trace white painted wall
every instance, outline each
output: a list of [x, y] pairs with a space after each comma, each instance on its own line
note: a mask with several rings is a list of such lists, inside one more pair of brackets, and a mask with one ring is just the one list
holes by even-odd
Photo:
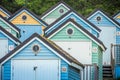
[[5, 56], [8, 52], [8, 40], [6, 39], [0, 39], [0, 59]]
[[92, 46], [91, 42], [80, 42], [76, 41], [72, 42], [69, 42], [65, 41], [67, 42], [61, 41], [62, 42], [57, 41], [54, 41], [55, 43], [59, 45], [62, 49], [69, 53], [69, 54], [75, 58], [80, 62], [83, 64], [91, 64], [92, 63], [92, 59], [91, 50]]

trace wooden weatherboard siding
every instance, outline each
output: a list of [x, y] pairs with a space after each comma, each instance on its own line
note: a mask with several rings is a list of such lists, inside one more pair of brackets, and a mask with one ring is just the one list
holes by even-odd
[[6, 23], [1, 20], [0, 21], [0, 26], [1, 26], [7, 30], [12, 34], [17, 37], [17, 35], [16, 31], [15, 31], [11, 28], [10, 27], [10, 26], [6, 24]]
[[[56, 68], [60, 70], [59, 75], [60, 79], [57, 80], [68, 80], [70, 76], [69, 69], [74, 70], [74, 67], [71, 67], [70, 69], [68, 62], [64, 59], [55, 53], [57, 52], [53, 50], [50, 49], [52, 49], [49, 45], [51, 44], [49, 43], [50, 44], [43, 43], [45, 42], [41, 40], [43, 39], [39, 39], [36, 37], [33, 38], [34, 35], [36, 35], [35, 33], [33, 36], [28, 39], [20, 45], [17, 47], [18, 51], [16, 50], [15, 52], [16, 54], [13, 56], [12, 55], [8, 57], [12, 57], [6, 61], [5, 61], [6, 59], [5, 60], [1, 60], [0, 62], [4, 61], [6, 62], [0, 64], [2, 64], [2, 80], [11, 80], [12, 76], [12, 66], [15, 66], [13, 65], [12, 65], [12, 61], [15, 60], [58, 60], [59, 62], [59, 68]], [[32, 49], [33, 45], [39, 45], [40, 49], [40, 50], [37, 54], [37, 56], [35, 56], [35, 54]], [[76, 74], [76, 76], [79, 76], [79, 71], [71, 71], [74, 72], [70, 74], [72, 75]], [[62, 70], [63, 67], [66, 67], [66, 71], [65, 72], [63, 71]], [[75, 80], [80, 80], [80, 77], [79, 77]], [[20, 51], [18, 48], [21, 46]], [[38, 33], [37, 36], [39, 36]], [[11, 54], [13, 54], [12, 51]], [[53, 72], [52, 70], [51, 72]], [[74, 77], [73, 79], [75, 79]], [[27, 41], [29, 42], [26, 42]], [[27, 44], [24, 44], [25, 43]], [[16, 52], [17, 51], [17, 54]]]
[[[104, 53], [106, 54], [103, 54], [103, 64], [106, 65], [110, 65], [111, 58], [111, 54], [110, 49], [111, 44], [115, 44], [118, 43], [116, 44], [120, 43], [120, 33], [119, 35], [120, 30], [120, 26], [118, 22], [117, 22], [109, 16], [102, 10], [100, 9], [95, 10], [92, 14], [89, 15], [87, 19], [92, 23], [98, 27], [102, 30], [99, 37], [100, 40], [103, 41], [103, 42], [107, 48], [107, 49]], [[102, 19], [99, 21], [97, 21], [97, 17], [99, 17]]]
[[[38, 34], [42, 35], [45, 33], [43, 31], [46, 26], [47, 26], [46, 23], [45, 24], [42, 20], [37, 17], [39, 16], [37, 16], [26, 8], [24, 7], [19, 10], [14, 14], [12, 14], [14, 15], [10, 17], [9, 20], [18, 27], [21, 31], [21, 35], [20, 39], [22, 42], [28, 38], [34, 33], [38, 33]], [[22, 18], [25, 17], [25, 19]]]
[[[100, 70], [99, 75], [100, 73], [99, 78], [99, 80], [102, 80], [102, 63], [98, 63], [102, 61], [102, 49], [98, 47], [100, 46], [98, 45], [83, 33], [79, 30], [73, 25], [71, 24], [69, 24], [63, 28], [52, 36], [51, 35], [50, 39], [55, 42], [56, 41], [58, 41], [63, 42], [61, 41], [65, 42], [63, 41], [72, 42], [82, 41], [80, 42], [84, 41], [88, 41], [92, 42], [92, 51], [94, 47], [95, 48], [98, 50], [96, 52], [92, 52], [91, 50], [92, 54], [92, 64], [96, 63], [99, 67], [99, 72]], [[66, 32], [66, 31], [68, 28], [72, 28], [74, 31], [74, 32], [70, 37]], [[94, 75], [93, 73], [92, 75]]]
[[60, 2], [47, 11], [41, 16], [41, 19], [47, 23], [49, 25], [59, 18], [70, 10], [67, 5], [66, 3], [65, 5], [65, 3], [61, 1], [62, 2]]
[[72, 12], [67, 13], [58, 20], [52, 25], [48, 28], [46, 29], [45, 30], [45, 34], [49, 34], [49, 33], [60, 25], [64, 23], [66, 21], [71, 18], [72, 19], [80, 25], [82, 26], [91, 33], [97, 37], [99, 36], [99, 31], [94, 28], [93, 25], [91, 25], [88, 21], [83, 18], [84, 17], [78, 14], [74, 11], [70, 11]]
[[73, 79], [77, 80], [81, 80], [80, 77], [80, 75], [79, 70], [70, 66], [69, 67], [69, 72], [68, 70], [69, 74], [68, 72], [69, 79], [67, 80], [75, 80]]
[[21, 31], [21, 37], [19, 38], [21, 42], [22, 40], [22, 42], [31, 36], [32, 34], [37, 33], [41, 35], [43, 35], [43, 32], [42, 25], [17, 25], [17, 26]]
[[[17, 25], [21, 24], [26, 25], [30, 24], [28, 25], [40, 25], [39, 21], [37, 21], [30, 15], [24, 11], [22, 12], [17, 16], [13, 19], [10, 21], [14, 24]], [[27, 16], [27, 19], [25, 20], [22, 19], [22, 16], [25, 15]]]
[[4, 17], [0, 16], [0, 26], [1, 26], [13, 35], [13, 36], [18, 37], [19, 31], [17, 31], [11, 27], [15, 26], [12, 24], [11, 26], [11, 23], [7, 22], [9, 21], [2, 18]]
[[[27, 59], [33, 60], [40, 59], [60, 59], [54, 54], [53, 53], [53, 52], [48, 49], [43, 45], [39, 42], [35, 40], [36, 41], [34, 41], [30, 44], [24, 49], [17, 54], [17, 55], [12, 58], [13, 59], [24, 59], [22, 60]], [[9, 61], [5, 63], [3, 67], [4, 68], [3, 71], [4, 69], [3, 74], [3, 79], [1, 80], [11, 80], [11, 73], [12, 75], [11, 70], [11, 60], [9, 60]], [[33, 49], [31, 49], [34, 44], [40, 44], [41, 50], [39, 54], [38, 52], [38, 56], [34, 56], [34, 54], [32, 50]], [[66, 72], [62, 73], [61, 74], [61, 80], [68, 80], [68, 73]], [[63, 66], [67, 67], [69, 65], [67, 63], [62, 60], [61, 61], [61, 68]]]

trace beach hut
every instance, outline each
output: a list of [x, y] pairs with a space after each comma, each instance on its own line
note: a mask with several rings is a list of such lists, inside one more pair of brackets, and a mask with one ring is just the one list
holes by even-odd
[[[85, 67], [84, 74], [85, 72], [84, 76], [84, 79], [87, 80], [100, 80], [104, 79], [102, 77], [102, 59], [103, 51], [107, 50], [106, 49], [103, 43], [97, 38], [88, 31], [82, 26], [77, 23], [77, 22], [72, 19], [68, 19], [68, 20], [64, 22], [64, 23], [60, 25], [49, 33], [50, 34], [45, 34], [45, 37], [53, 41], [54, 42], [64, 50], [68, 52], [69, 54], [75, 58], [80, 62], [85, 65], [86, 65]], [[93, 64], [95, 64], [100, 68], [96, 71], [98, 71], [98, 73], [94, 73], [93, 66], [92, 68]], [[97, 79], [94, 78], [97, 76]]]
[[[111, 54], [112, 50], [111, 52], [111, 44], [120, 44], [120, 33], [119, 35], [120, 31], [120, 24], [116, 21], [110, 16], [102, 10], [101, 9], [97, 9], [91, 13], [87, 18], [87, 19], [102, 30], [100, 34], [99, 40], [100, 38], [101, 42], [102, 40], [103, 42], [107, 48], [107, 49], [104, 53], [106, 54], [103, 54], [103, 65], [104, 69], [102, 69], [106, 72], [103, 72], [104, 76], [105, 77], [109, 77], [107, 78], [112, 77], [114, 76], [114, 71], [113, 67], [114, 67], [113, 63], [112, 63], [114, 59], [114, 55]], [[109, 71], [107, 70], [108, 68], [109, 70]]]
[[83, 76], [83, 68], [85, 67], [81, 63], [71, 56], [66, 52], [56, 45], [56, 44], [49, 40], [44, 37], [43, 37], [36, 33], [34, 33], [34, 34], [22, 43], [16, 48], [0, 60], [0, 62], [1, 68], [0, 66], [1, 72], [1, 80], [81, 80], [81, 76]]
[[110, 64], [111, 60], [111, 56], [110, 49], [111, 44], [116, 44], [120, 43], [120, 37], [119, 39], [120, 35], [119, 36], [120, 28], [120, 24], [117, 22], [111, 17], [102, 10], [101, 9], [97, 9], [91, 13], [87, 18], [87, 19], [102, 30], [100, 34], [99, 40], [100, 38], [106, 46], [107, 48], [106, 52], [104, 53], [107, 53], [103, 55], [103, 64], [106, 65], [110, 65], [111, 63]]
[[44, 21], [49, 25], [50, 25], [58, 19], [63, 15], [69, 11], [70, 10], [70, 6], [69, 6], [63, 1], [61, 1], [59, 2], [55, 5], [49, 9], [40, 16], [40, 18]]
[[21, 31], [20, 30], [21, 34], [20, 41], [22, 41], [22, 42], [28, 38], [34, 33], [39, 33], [37, 34], [43, 35], [44, 34], [43, 30], [47, 25], [45, 22], [38, 18], [38, 16], [29, 10], [25, 7], [22, 7], [21, 9], [17, 11], [10, 17], [9, 18], [8, 20], [19, 28]]

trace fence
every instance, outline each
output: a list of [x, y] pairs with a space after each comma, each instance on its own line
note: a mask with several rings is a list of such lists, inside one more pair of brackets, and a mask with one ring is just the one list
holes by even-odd
[[84, 80], [98, 80], [99, 76], [99, 69], [97, 65], [95, 64], [91, 65], [85, 65], [84, 72]]

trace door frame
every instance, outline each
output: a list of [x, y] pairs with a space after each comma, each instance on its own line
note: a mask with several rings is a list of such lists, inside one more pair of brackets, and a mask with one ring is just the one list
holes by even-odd
[[11, 77], [11, 80], [15, 80], [13, 78], [13, 70], [14, 60], [58, 60], [58, 70], [59, 68], [58, 73], [58, 80], [61, 80], [61, 60], [59, 59], [11, 59], [11, 75], [10, 73]]

